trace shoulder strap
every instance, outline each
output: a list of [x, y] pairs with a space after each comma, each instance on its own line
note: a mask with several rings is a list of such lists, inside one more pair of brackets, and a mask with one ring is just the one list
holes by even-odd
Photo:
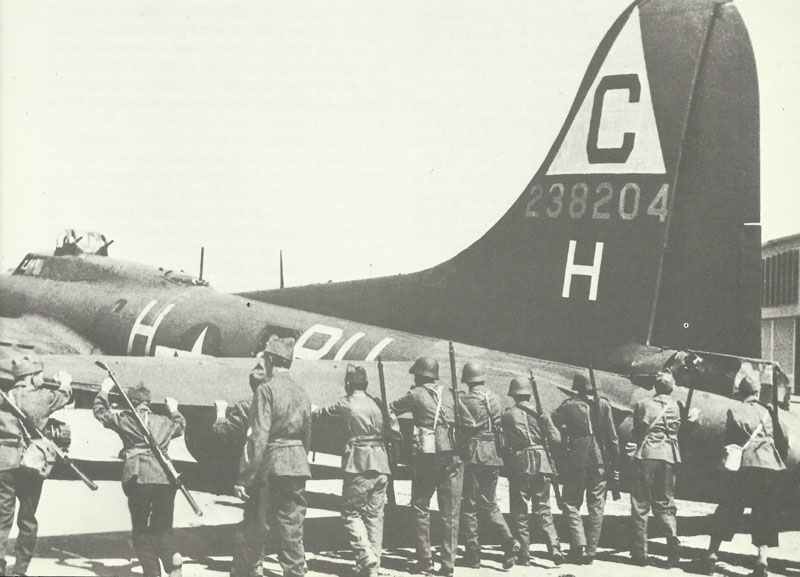
[[487, 413], [488, 427], [488, 432], [493, 432], [493, 427], [491, 410], [490, 408], [488, 395], [485, 391], [482, 394]]
[[440, 389], [437, 386], [435, 390], [433, 390], [426, 387], [425, 388], [437, 403], [434, 419], [433, 428], [435, 430], [437, 426], [439, 418], [441, 413], [442, 397]]
[[759, 424], [750, 436], [747, 442], [742, 446], [742, 451], [749, 446], [761, 432], [764, 428], [764, 422], [760, 420]]
[[[653, 429], [658, 422], [663, 418], [665, 418], [666, 413], [669, 407], [669, 402], [663, 405], [661, 410], [657, 416], [651, 421], [646, 430], [642, 440], [643, 442]], [[667, 433], [669, 436], [669, 432], [667, 429]]]

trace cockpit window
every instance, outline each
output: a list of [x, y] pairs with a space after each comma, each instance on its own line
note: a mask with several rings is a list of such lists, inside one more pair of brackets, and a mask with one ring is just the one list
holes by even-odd
[[13, 274], [15, 275], [32, 276], [40, 276], [43, 268], [44, 262], [42, 258], [31, 255], [27, 255], [15, 270]]
[[183, 272], [177, 272], [170, 270], [164, 270], [160, 268], [165, 279], [175, 284], [193, 286], [208, 286], [208, 281], [197, 278]]

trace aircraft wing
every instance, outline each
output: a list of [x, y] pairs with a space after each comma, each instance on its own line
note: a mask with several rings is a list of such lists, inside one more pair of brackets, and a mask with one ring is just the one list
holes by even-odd
[[95, 354], [103, 352], [90, 341], [83, 337], [67, 326], [54, 319], [38, 315], [23, 315], [19, 317], [0, 317], [0, 347], [16, 347], [40, 354]]

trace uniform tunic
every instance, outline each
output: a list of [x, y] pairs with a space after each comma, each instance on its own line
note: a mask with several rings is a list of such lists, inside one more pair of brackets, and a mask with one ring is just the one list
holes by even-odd
[[[600, 398], [600, 411], [596, 418], [602, 431], [595, 431], [591, 414], [594, 410], [592, 401], [582, 394], [566, 399], [552, 415], [553, 422], [561, 430], [564, 458], [560, 471], [564, 484], [564, 513], [567, 518], [572, 548], [585, 547], [588, 555], [594, 556], [601, 534], [607, 482], [606, 481], [607, 466], [603, 461], [599, 438], [603, 438], [611, 468], [618, 461], [618, 439], [610, 405], [606, 399]], [[588, 512], [588, 530], [584, 533], [584, 525], [580, 512], [585, 492]]]
[[635, 403], [633, 410], [633, 440], [637, 447], [633, 460], [633, 481], [630, 494], [633, 529], [632, 558], [643, 561], [647, 556], [647, 519], [651, 507], [656, 518], [665, 529], [668, 548], [675, 554], [679, 545], [676, 522], [675, 489], [676, 467], [681, 461], [678, 437], [681, 426], [681, 412], [678, 403], [668, 394], [659, 394]]
[[[6, 564], [5, 557], [8, 551], [8, 537], [14, 521], [15, 503], [19, 500], [19, 509], [17, 515], [19, 534], [16, 540], [14, 574], [25, 574], [34, 552], [38, 531], [38, 523], [35, 516], [43, 485], [43, 479], [36, 474], [19, 467], [22, 455], [27, 445], [18, 420], [7, 410], [0, 408], [0, 567], [5, 571]], [[66, 405], [70, 399], [70, 392], [35, 387], [26, 379], [18, 381], [8, 393], [17, 407], [32, 419], [40, 431], [47, 422], [49, 415]]]
[[305, 390], [291, 378], [288, 372], [275, 368], [273, 376], [256, 388], [249, 412], [250, 434], [240, 469], [238, 484], [247, 488], [250, 497], [245, 506], [243, 521], [237, 527], [234, 534], [234, 556], [231, 573], [235, 576], [249, 576], [257, 574], [266, 535], [271, 527], [278, 532], [280, 543], [279, 561], [286, 576], [299, 577], [305, 574], [306, 567], [303, 540], [303, 524], [306, 512], [305, 481], [311, 476], [306, 453], [311, 441], [311, 417], [310, 400]]
[[715, 528], [712, 534], [723, 540], [732, 539], [745, 507], [751, 507], [751, 534], [753, 544], [757, 546], [778, 546], [777, 501], [774, 490], [780, 472], [786, 468], [775, 446], [773, 424], [769, 410], [758, 401], [757, 397], [751, 396], [728, 411], [726, 427], [725, 443], [744, 446], [761, 424], [761, 429], [750, 444], [743, 450], [741, 470], [734, 472], [723, 472], [723, 495], [715, 514]]
[[[436, 453], [421, 453], [418, 446], [413, 457], [412, 502], [416, 523], [416, 558], [422, 566], [430, 565], [432, 557], [430, 538], [430, 518], [429, 507], [431, 498], [436, 491], [443, 527], [443, 535], [441, 556], [443, 572], [453, 571], [458, 540], [459, 520], [463, 480], [463, 465], [449, 437], [449, 431], [454, 425], [453, 399], [449, 389], [432, 384], [414, 386], [406, 395], [394, 401], [389, 409], [395, 414], [411, 413], [415, 427], [423, 427], [434, 430], [436, 441]], [[437, 419], [437, 405], [441, 401]]]
[[[133, 415], [128, 411], [115, 411], [111, 409], [106, 393], [100, 392], [95, 398], [93, 408], [94, 416], [107, 428], [117, 433], [122, 441], [124, 460], [121, 480], [127, 497], [132, 524], [132, 542], [145, 576], [160, 575], [159, 558], [168, 572], [172, 570], [173, 556], [177, 550], [171, 535], [173, 523], [175, 488], [151, 450], [147, 438], [142, 433]], [[170, 441], [182, 434], [185, 428], [185, 418], [177, 411], [168, 417], [153, 414], [147, 404], [137, 406], [137, 412], [163, 453], [167, 455]]]
[[537, 416], [536, 410], [530, 402], [524, 400], [507, 409], [502, 418], [502, 428], [508, 453], [510, 507], [514, 534], [521, 546], [520, 562], [525, 565], [528, 561], [530, 540], [528, 506], [527, 501], [531, 501], [531, 510], [532, 518], [545, 536], [546, 544], [551, 551], [561, 548], [550, 508], [550, 492], [551, 478], [555, 472], [555, 466], [550, 461], [544, 447], [545, 434], [553, 450], [561, 441], [561, 435], [548, 415]]
[[494, 393], [483, 384], [470, 386], [469, 392], [461, 395], [463, 421], [466, 446], [464, 453], [465, 463], [462, 506], [462, 519], [466, 553], [474, 559], [480, 555], [478, 515], [499, 534], [501, 543], [508, 545], [513, 542], [513, 537], [496, 503], [496, 490], [500, 468], [503, 463], [498, 453], [495, 431], [499, 430], [502, 410], [499, 401]]
[[327, 407], [319, 409], [313, 414], [315, 418], [330, 416], [340, 419], [347, 433], [347, 440], [342, 457], [342, 469], [344, 473], [342, 493], [343, 501], [342, 517], [356, 560], [356, 566], [359, 572], [367, 571], [376, 576], [382, 553], [384, 510], [388, 477], [390, 473], [388, 458], [384, 442], [384, 430], [383, 413], [377, 401], [361, 390], [355, 390], [352, 394]]

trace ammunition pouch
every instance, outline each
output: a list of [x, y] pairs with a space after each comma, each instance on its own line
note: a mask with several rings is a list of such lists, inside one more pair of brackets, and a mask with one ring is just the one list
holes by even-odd
[[437, 426], [434, 430], [426, 427], [415, 426], [413, 431], [414, 443], [414, 449], [417, 454], [434, 454], [453, 450], [455, 447], [455, 432], [454, 427], [448, 426]]

